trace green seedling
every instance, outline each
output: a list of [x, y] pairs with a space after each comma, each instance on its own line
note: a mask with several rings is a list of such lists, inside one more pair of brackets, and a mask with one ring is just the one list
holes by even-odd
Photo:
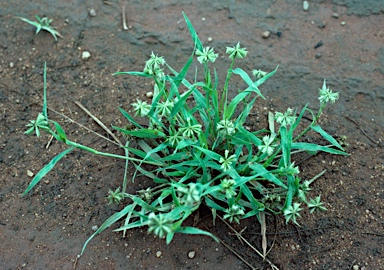
[[39, 30], [44, 30], [50, 33], [55, 39], [56, 42], [57, 40], [57, 36], [62, 38], [62, 35], [49, 24], [53, 21], [50, 19], [49, 19], [46, 17], [41, 18], [37, 15], [36, 14], [37, 23], [36, 21], [32, 21], [28, 19], [21, 17], [16, 17], [23, 21], [27, 23], [36, 27], [36, 34], [37, 34], [41, 31]]
[[[82, 252], [93, 237], [120, 220], [124, 220], [120, 228], [116, 229], [125, 235], [127, 230], [138, 227], [148, 227], [148, 232], [154, 234], [170, 243], [176, 233], [207, 235], [217, 240], [214, 235], [198, 228], [184, 225], [184, 221], [203, 204], [211, 208], [214, 222], [217, 215], [231, 222], [239, 223], [243, 219], [253, 217], [265, 221], [265, 213], [284, 216], [287, 222], [298, 223], [302, 204], [311, 210], [326, 210], [318, 195], [315, 199], [308, 198], [311, 191], [310, 184], [322, 175], [324, 171], [312, 179], [303, 181], [299, 178], [300, 170], [295, 163], [295, 153], [306, 152], [311, 155], [321, 152], [339, 155], [347, 155], [338, 142], [318, 125], [318, 121], [328, 103], [334, 103], [339, 95], [328, 88], [325, 81], [319, 92], [320, 109], [316, 114], [305, 105], [301, 110], [288, 108], [283, 112], [269, 113], [268, 128], [250, 130], [244, 125], [257, 99], [264, 98], [259, 88], [277, 72], [277, 68], [269, 72], [258, 69], [249, 72], [233, 66], [247, 56], [248, 51], [239, 44], [226, 48], [226, 53], [231, 61], [224, 81], [221, 85], [216, 70], [211, 67], [219, 57], [212, 47], [204, 47], [188, 17], [183, 14], [195, 48], [180, 71], [175, 70], [162, 57], [152, 53], [141, 71], [118, 72], [113, 75], [137, 76], [154, 81], [152, 101], [137, 100], [131, 104], [135, 115], [131, 115], [122, 108], [118, 108], [129, 123], [123, 127], [112, 126], [128, 140], [122, 147], [125, 151], [125, 155], [101, 152], [70, 140], [59, 124], [48, 118], [45, 81], [44, 86], [44, 104], [43, 111], [36, 120], [30, 121], [27, 132], [40, 135], [40, 130], [48, 133], [61, 142], [67, 144], [69, 148], [57, 156], [38, 173], [23, 194], [31, 190], [41, 179], [66, 154], [77, 149], [84, 150], [94, 154], [126, 160], [126, 172], [128, 163], [135, 167], [132, 182], [140, 175], [152, 179], [154, 185], [133, 194], [126, 193], [127, 182], [125, 177], [121, 187], [109, 190], [108, 202], [124, 204], [121, 210], [108, 218], [83, 246]], [[299, 141], [308, 132], [315, 132], [330, 144], [324, 145]], [[229, 100], [230, 82], [234, 77], [247, 85]], [[195, 58], [199, 62], [192, 81], [186, 76]], [[312, 122], [303, 129], [299, 124], [306, 113], [312, 116]], [[251, 79], [249, 73], [254, 75], [255, 79]]]

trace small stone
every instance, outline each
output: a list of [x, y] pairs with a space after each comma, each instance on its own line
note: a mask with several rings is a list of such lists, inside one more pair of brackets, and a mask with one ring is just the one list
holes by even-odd
[[34, 175], [34, 173], [32, 171], [28, 170], [27, 169], [27, 174], [29, 177], [33, 177]]
[[316, 53], [315, 57], [318, 58], [320, 58], [322, 56], [321, 53]]
[[10, 68], [13, 68], [15, 64], [13, 63], [15, 62], [10, 62], [9, 65]]
[[161, 257], [162, 253], [161, 251], [157, 251], [156, 253], [156, 257], [159, 258]]
[[264, 38], [268, 38], [270, 35], [270, 31], [266, 31], [262, 33], [262, 37]]
[[208, 42], [212, 42], [213, 38], [212, 40], [212, 37], [208, 37], [208, 41], [207, 39]]
[[339, 18], [339, 14], [337, 13], [333, 13], [332, 17], [333, 16], [335, 18]]
[[190, 251], [188, 254], [188, 258], [193, 259], [195, 257], [196, 253], [195, 251]]
[[96, 225], [92, 226], [92, 230], [95, 231], [99, 230], [98, 229], [98, 227], [99, 226]]
[[309, 5], [308, 1], [303, 1], [303, 9], [304, 11], [308, 11], [309, 9]]
[[153, 97], [153, 92], [147, 92], [146, 95], [146, 97], [150, 98]]
[[358, 265], [354, 265], [353, 268], [353, 270], [358, 270], [359, 268], [359, 266]]
[[317, 22], [317, 27], [322, 28], [324, 28], [326, 26], [326, 22], [322, 21], [318, 21], [320, 22]]
[[44, 180], [45, 185], [46, 184], [49, 184], [51, 182], [48, 180]]
[[95, 17], [97, 14], [95, 10], [95, 8], [94, 10], [93, 8], [89, 10], [89, 14], [91, 17]]
[[345, 26], [346, 24], [345, 20], [344, 22], [343, 20], [341, 23], [342, 26]]
[[87, 51], [83, 51], [82, 54], [81, 58], [84, 60], [88, 60], [91, 56], [91, 54]]

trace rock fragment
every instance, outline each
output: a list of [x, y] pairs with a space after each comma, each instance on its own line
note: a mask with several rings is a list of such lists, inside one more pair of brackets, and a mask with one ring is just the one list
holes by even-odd
[[270, 36], [270, 31], [266, 31], [262, 33], [262, 37], [266, 39], [267, 38]]
[[87, 51], [83, 51], [81, 56], [82, 60], [88, 60], [91, 56], [91, 54]]
[[196, 253], [195, 251], [190, 251], [188, 254], [188, 258], [193, 259], [195, 257]]
[[89, 15], [92, 17], [95, 17], [97, 14], [95, 10], [96, 9], [91, 8], [89, 11]]

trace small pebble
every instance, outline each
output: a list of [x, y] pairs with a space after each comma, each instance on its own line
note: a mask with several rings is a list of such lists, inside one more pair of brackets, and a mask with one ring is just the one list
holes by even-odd
[[150, 98], [153, 97], [153, 92], [147, 92], [146, 95], [146, 97]]
[[93, 8], [89, 10], [89, 14], [91, 17], [95, 17], [97, 14], [95, 10], [95, 8], [94, 10]]
[[83, 51], [82, 54], [81, 58], [84, 60], [88, 60], [91, 56], [91, 54], [87, 51]]
[[29, 177], [33, 177], [34, 175], [34, 173], [32, 171], [28, 170], [27, 169], [27, 174]]
[[322, 56], [321, 53], [316, 53], [316, 58], [320, 58]]
[[156, 253], [156, 257], [159, 258], [161, 257], [162, 253], [161, 251], [157, 251]]
[[208, 37], [208, 41], [207, 39], [208, 42], [212, 42], [213, 38], [212, 40], [212, 37]]
[[333, 16], [335, 18], [339, 18], [339, 14], [337, 13], [333, 13], [332, 17]]
[[324, 28], [326, 26], [326, 22], [322, 21], [321, 22], [317, 22], [317, 26], [320, 28]]
[[188, 258], [193, 259], [195, 257], [196, 253], [195, 251], [190, 251], [188, 254]]
[[12, 62], [10, 62], [9, 65], [10, 68], [13, 68], [14, 67], [14, 63]]
[[346, 24], [345, 20], [344, 22], [343, 20], [341, 23], [342, 26], [345, 26]]
[[268, 38], [270, 35], [270, 31], [266, 31], [262, 33], [262, 37], [264, 38]]
[[353, 265], [353, 270], [358, 270], [359, 268], [359, 266], [357, 265]]
[[99, 230], [98, 229], [98, 227], [99, 226], [96, 225], [92, 226], [92, 230], [95, 231]]
[[303, 9], [304, 11], [308, 11], [309, 7], [309, 5], [308, 1], [303, 1]]

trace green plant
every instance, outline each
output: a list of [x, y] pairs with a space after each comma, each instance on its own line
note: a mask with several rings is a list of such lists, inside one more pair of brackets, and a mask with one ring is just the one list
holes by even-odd
[[[265, 98], [258, 88], [276, 72], [277, 68], [269, 73], [259, 70], [253, 72], [257, 80], [252, 80], [246, 72], [239, 68], [233, 68], [236, 60], [246, 57], [248, 51], [239, 44], [233, 47], [228, 47], [226, 51], [231, 61], [223, 87], [219, 87], [219, 80], [216, 70], [209, 67], [218, 57], [213, 48], [208, 47], [204, 48], [189, 19], [184, 15], [195, 47], [191, 56], [180, 71], [174, 70], [163, 58], [152, 53], [150, 58], [145, 64], [144, 71], [118, 72], [113, 75], [132, 75], [154, 80], [154, 94], [151, 103], [139, 100], [132, 105], [136, 115], [132, 116], [122, 108], [118, 108], [130, 124], [126, 127], [113, 127], [125, 135], [128, 141], [124, 148], [126, 155], [119, 155], [101, 152], [69, 140], [58, 123], [47, 118], [45, 71], [44, 75], [44, 104], [43, 111], [35, 121], [31, 121], [27, 134], [35, 132], [38, 137], [40, 129], [54, 136], [57, 140], [67, 144], [70, 148], [57, 156], [37, 174], [23, 194], [31, 190], [59, 159], [69, 152], [76, 148], [100, 155], [128, 160], [136, 169], [132, 181], [140, 174], [153, 179], [154, 186], [133, 194], [126, 193], [127, 180], [123, 182], [122, 187], [110, 192], [108, 197], [109, 203], [126, 203], [124, 208], [107, 219], [103, 224], [85, 243], [82, 252], [93, 237], [121, 219], [125, 219], [123, 225], [115, 231], [126, 231], [133, 228], [147, 226], [149, 232], [165, 238], [167, 243], [171, 242], [175, 233], [208, 235], [217, 240], [215, 236], [210, 233], [197, 228], [183, 225], [184, 221], [204, 203], [212, 210], [214, 220], [218, 214], [233, 223], [254, 216], [260, 220], [265, 213], [283, 214], [287, 222], [291, 220], [296, 223], [302, 209], [300, 205], [306, 205], [312, 210], [325, 210], [319, 195], [315, 200], [307, 198], [311, 183], [323, 173], [310, 180], [302, 181], [299, 177], [300, 170], [291, 157], [298, 152], [308, 152], [312, 154], [320, 151], [333, 154], [347, 155], [337, 141], [316, 123], [327, 103], [333, 102], [338, 98], [338, 94], [331, 91], [324, 82], [320, 94], [320, 108], [316, 115], [306, 105], [300, 112], [289, 108], [283, 113], [269, 114], [269, 128], [253, 131], [249, 131], [244, 124], [258, 97]], [[232, 99], [228, 98], [229, 85], [232, 75], [238, 75], [247, 85], [246, 89], [241, 91]], [[297, 141], [311, 130], [318, 133], [331, 144], [327, 146]], [[196, 73], [191, 83], [186, 76], [195, 56], [203, 68], [202, 80], [198, 79], [200, 75]], [[295, 137], [300, 122], [307, 111], [312, 115], [312, 122], [300, 133]], [[147, 126], [140, 125], [135, 117], [145, 118]], [[129, 147], [129, 141], [136, 140], [137, 148]], [[165, 68], [169, 70], [169, 74], [165, 72]]]
[[29, 20], [25, 18], [21, 17], [16, 17], [19, 19], [27, 23], [36, 27], [36, 34], [37, 34], [41, 31], [39, 30], [44, 30], [50, 33], [55, 39], [56, 42], [57, 40], [57, 36], [62, 37], [60, 33], [56, 30], [49, 24], [53, 21], [46, 17], [40, 18], [37, 14], [36, 16], [37, 22]]

